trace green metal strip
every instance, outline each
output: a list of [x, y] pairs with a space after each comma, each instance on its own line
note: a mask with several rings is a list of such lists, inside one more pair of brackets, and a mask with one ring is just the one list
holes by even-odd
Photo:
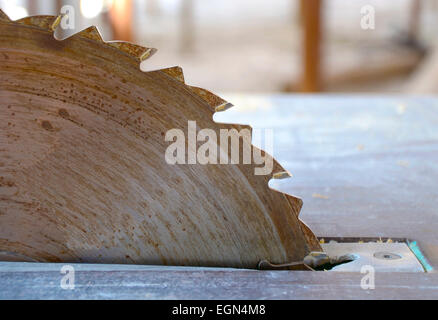
[[433, 268], [429, 263], [426, 258], [423, 254], [418, 245], [416, 241], [411, 241], [413, 242], [407, 241], [408, 243], [408, 245], [411, 250], [415, 255], [419, 261], [422, 265], [426, 272], [430, 272], [434, 269]]

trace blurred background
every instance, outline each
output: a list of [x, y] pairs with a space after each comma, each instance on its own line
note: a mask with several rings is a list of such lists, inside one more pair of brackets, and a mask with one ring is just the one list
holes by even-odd
[[74, 10], [74, 30], [69, 30], [61, 36], [66, 37], [91, 25], [97, 25], [106, 40], [124, 40], [159, 49], [158, 53], [144, 63], [143, 68], [149, 70], [178, 65], [184, 68], [187, 83], [207, 88], [219, 93], [341, 92], [360, 92], [434, 94], [438, 92], [438, 38], [436, 33], [438, 21], [438, 0], [271, 0], [33, 0], [0, 0], [0, 6], [13, 20], [36, 14], [56, 14], [66, 7]]

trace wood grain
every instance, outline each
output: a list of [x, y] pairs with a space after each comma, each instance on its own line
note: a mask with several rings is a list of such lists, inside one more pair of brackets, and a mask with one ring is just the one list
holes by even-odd
[[307, 299], [312, 300], [331, 299], [438, 299], [438, 277], [433, 274], [405, 273], [376, 273], [374, 290], [365, 290], [361, 288], [361, 280], [365, 274], [357, 273], [288, 271], [221, 270], [189, 269], [162, 267], [113, 266], [113, 265], [100, 266], [72, 265], [75, 269], [75, 290], [63, 290], [59, 284], [63, 276], [60, 272], [62, 265], [31, 264], [15, 263], [8, 267], [0, 264], [0, 299], [137, 299], [141, 300], [148, 299], [183, 300], [196, 299], [205, 300], [218, 299], [222, 300], [269, 299], [281, 300], [286, 299]]

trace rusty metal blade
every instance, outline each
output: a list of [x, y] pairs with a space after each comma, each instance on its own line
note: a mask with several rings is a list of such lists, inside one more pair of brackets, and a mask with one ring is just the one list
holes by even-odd
[[[299, 221], [298, 214], [301, 208], [301, 200], [269, 189], [268, 183], [272, 176], [254, 176], [255, 165], [169, 165], [164, 158], [169, 142], [165, 141], [166, 132], [173, 129], [188, 130], [188, 121], [196, 121], [198, 129], [210, 128], [219, 136], [220, 130], [225, 128], [238, 130], [249, 127], [215, 123], [212, 119], [216, 108], [228, 103], [206, 90], [187, 86], [180, 68], [143, 73], [138, 64], [156, 50], [125, 43], [104, 43], [96, 28], [89, 28], [63, 41], [54, 39], [52, 26], [58, 17], [31, 18], [11, 23], [0, 11], [0, 163], [0, 251], [42, 262], [132, 263], [143, 264], [255, 268], [262, 259], [277, 264], [300, 261], [312, 250], [321, 248], [312, 232]], [[275, 161], [274, 177], [284, 177], [285, 170]]]

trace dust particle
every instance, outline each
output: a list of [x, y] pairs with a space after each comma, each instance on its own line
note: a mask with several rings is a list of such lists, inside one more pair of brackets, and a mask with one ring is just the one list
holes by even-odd
[[329, 196], [319, 194], [315, 193], [311, 196], [314, 198], [328, 200], [329, 198]]

